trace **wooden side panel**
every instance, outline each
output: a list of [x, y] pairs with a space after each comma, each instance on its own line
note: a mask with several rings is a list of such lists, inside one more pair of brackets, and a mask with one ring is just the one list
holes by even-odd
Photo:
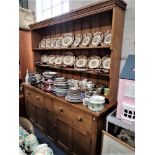
[[25, 81], [26, 69], [29, 69], [30, 72], [33, 72], [33, 54], [31, 46], [31, 35], [30, 31], [27, 31], [19, 30], [19, 53], [20, 67], [21, 77], [23, 81]]
[[109, 97], [110, 103], [116, 103], [117, 99], [118, 83], [119, 76], [120, 64], [121, 55], [122, 45], [123, 30], [124, 24], [124, 10], [123, 10], [117, 6], [115, 6], [113, 10], [113, 14], [112, 29], [112, 42], [111, 49], [112, 47], [111, 61], [110, 78], [110, 99]]

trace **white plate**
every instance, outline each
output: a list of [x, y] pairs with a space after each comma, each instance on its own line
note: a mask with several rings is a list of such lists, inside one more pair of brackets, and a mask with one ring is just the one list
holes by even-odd
[[45, 48], [46, 46], [45, 47], [46, 43], [46, 39], [45, 39], [41, 40], [41, 42], [39, 44], [39, 48]]
[[108, 31], [104, 34], [103, 45], [110, 45], [111, 43], [111, 38], [112, 36], [111, 31], [112, 30]]
[[75, 36], [75, 41], [74, 39], [73, 47], [78, 47], [80, 44], [82, 40], [82, 36], [83, 35], [79, 34]]
[[74, 35], [70, 33], [68, 34], [64, 34], [62, 41], [62, 45], [63, 47], [67, 47], [71, 46], [74, 40]]
[[62, 47], [62, 39], [64, 38], [60, 37], [58, 39], [57, 37], [55, 48], [59, 48]]
[[46, 48], [50, 48], [51, 46], [51, 39], [49, 38], [50, 39], [46, 39], [46, 45], [45, 43]]
[[76, 58], [75, 67], [77, 68], [81, 68], [86, 67], [87, 63], [87, 57], [83, 55], [80, 56]]
[[62, 65], [63, 61], [63, 56], [56, 56], [55, 60], [54, 61], [55, 64], [58, 65]]
[[92, 56], [91, 58], [90, 56], [88, 63], [88, 67], [91, 69], [99, 68], [101, 64], [101, 58], [98, 56]]
[[67, 66], [72, 66], [74, 64], [75, 60], [75, 56], [71, 56], [67, 55], [69, 56], [64, 56], [63, 60], [63, 64]]
[[52, 38], [51, 41], [51, 46], [50, 44], [51, 48], [53, 48], [57, 45], [56, 44], [57, 39], [56, 38]]
[[91, 42], [92, 46], [98, 46], [100, 43], [101, 45], [101, 43], [103, 39], [103, 33], [101, 32], [97, 32], [93, 34], [92, 44]]
[[83, 39], [81, 45], [84, 46], [88, 46], [90, 44], [92, 37], [91, 33], [87, 33], [83, 35]]
[[49, 62], [48, 57], [48, 55], [44, 54], [43, 56], [42, 54], [41, 60], [42, 64], [44, 61], [44, 63], [48, 63]]
[[110, 69], [111, 59], [110, 57], [105, 58], [104, 56], [102, 59], [102, 65], [104, 69], [108, 69], [109, 70]]
[[52, 65], [54, 64], [55, 56], [56, 55], [50, 55], [48, 58], [49, 64]]

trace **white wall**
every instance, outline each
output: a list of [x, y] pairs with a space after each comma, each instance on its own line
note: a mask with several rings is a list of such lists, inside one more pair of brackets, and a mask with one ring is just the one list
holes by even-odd
[[[125, 12], [125, 21], [124, 25], [123, 40], [122, 48], [121, 63], [120, 71], [121, 71], [126, 59], [129, 54], [135, 54], [135, 44], [134, 46], [135, 38], [135, 0], [125, 0], [125, 1], [127, 4], [127, 8]], [[72, 10], [85, 6], [92, 3], [100, 1], [101, 0], [69, 0], [69, 9]], [[29, 9], [35, 12], [36, 12], [36, 0], [28, 0], [28, 5]]]

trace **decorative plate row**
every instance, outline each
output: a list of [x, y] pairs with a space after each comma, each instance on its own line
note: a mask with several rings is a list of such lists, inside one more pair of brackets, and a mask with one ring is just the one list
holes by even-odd
[[75, 35], [71, 33], [67, 33], [62, 36], [63, 37], [53, 38], [43, 39], [39, 44], [39, 48], [60, 48], [77, 47], [82, 47], [93, 46], [95, 47], [100, 45], [103, 46], [110, 46], [111, 42], [111, 38], [112, 34], [111, 35], [111, 30], [110, 30], [105, 33], [99, 32], [97, 32], [92, 35], [91, 33], [87, 33], [83, 35], [81, 34]]
[[73, 65], [76, 69], [80, 69], [83, 70], [88, 68], [91, 69], [104, 68], [102, 69], [110, 70], [110, 68], [111, 58], [107, 56], [105, 56], [102, 58], [101, 58], [98, 56], [92, 56], [88, 58], [87, 57], [83, 55], [79, 56], [76, 59], [74, 55], [68, 55], [64, 56], [60, 55], [49, 55], [49, 56], [45, 54], [46, 55], [42, 55], [41, 59], [41, 63], [43, 63], [51, 65], [55, 65], [67, 67], [72, 67]]

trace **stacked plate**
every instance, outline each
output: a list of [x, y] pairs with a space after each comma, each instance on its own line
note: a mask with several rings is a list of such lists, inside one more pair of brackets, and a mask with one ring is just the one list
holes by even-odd
[[75, 87], [71, 87], [68, 91], [67, 96], [66, 94], [65, 98], [68, 102], [79, 103], [77, 102], [82, 102], [83, 97], [84, 99], [84, 95], [83, 91], [82, 93], [80, 89]]
[[64, 77], [59, 77], [55, 78], [53, 85], [53, 89], [52, 89], [54, 93], [58, 96], [65, 96], [67, 94], [68, 90], [68, 83]]

